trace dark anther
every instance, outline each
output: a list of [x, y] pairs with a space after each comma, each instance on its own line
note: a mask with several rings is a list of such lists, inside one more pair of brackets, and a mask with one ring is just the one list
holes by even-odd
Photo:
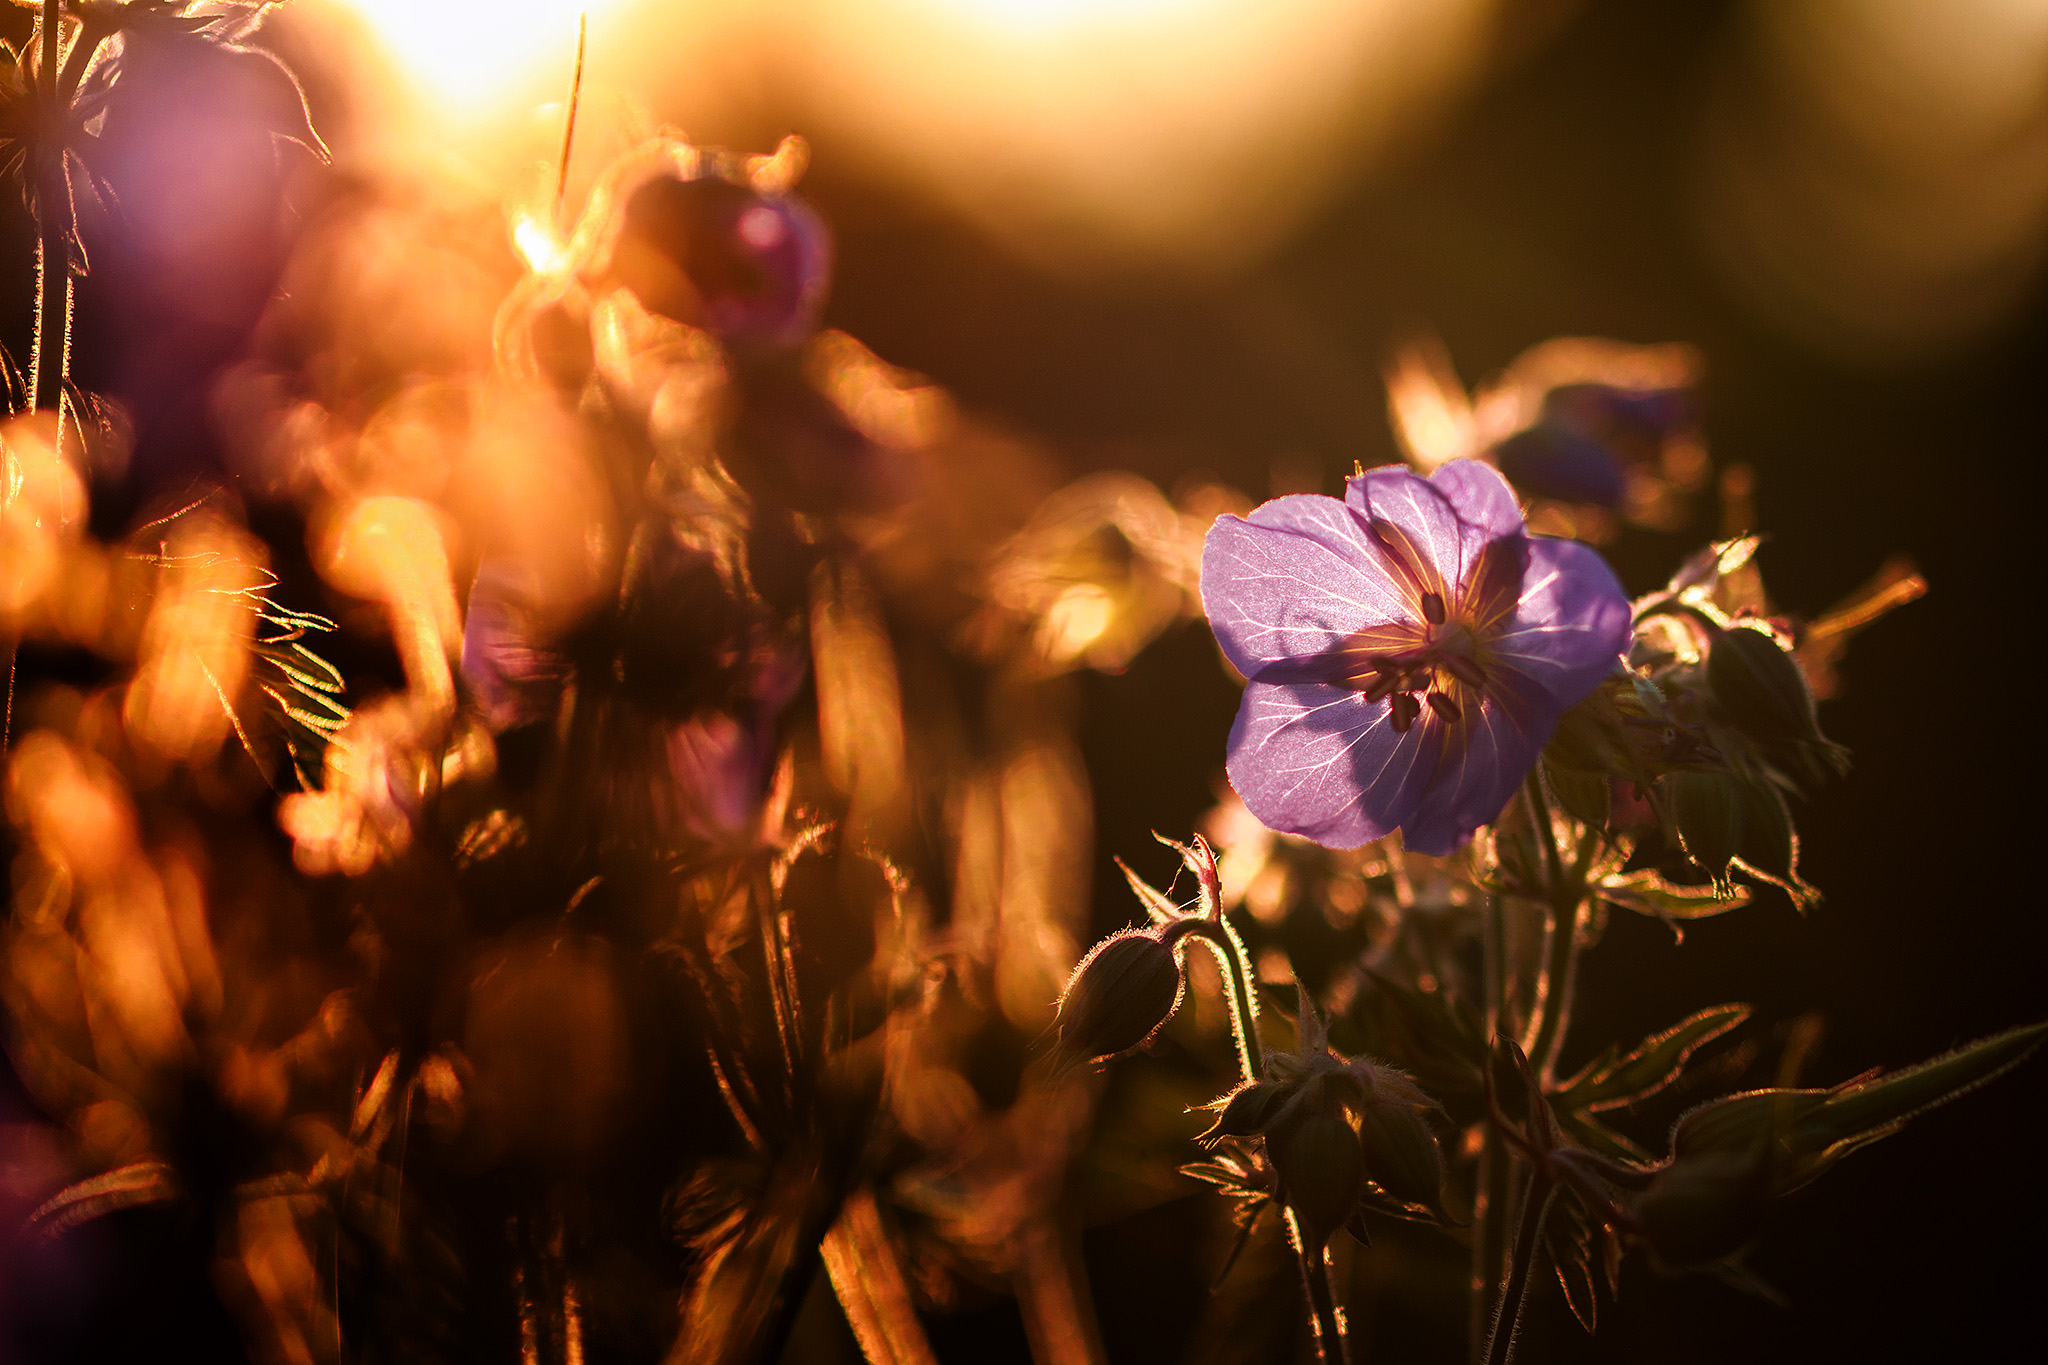
[[1397, 674], [1383, 672], [1374, 678], [1365, 689], [1365, 697], [1368, 702], [1377, 702], [1393, 691], [1398, 680]]
[[1392, 697], [1390, 703], [1390, 716], [1395, 730], [1400, 733], [1406, 733], [1420, 714], [1421, 705], [1412, 694], [1400, 693]]
[[1439, 661], [1440, 665], [1454, 677], [1469, 686], [1480, 687], [1484, 683], [1485, 675], [1480, 665], [1468, 657], [1447, 652]]
[[1430, 625], [1443, 625], [1447, 618], [1445, 604], [1441, 595], [1433, 592], [1423, 593], [1421, 601], [1423, 614]]
[[1447, 694], [1440, 692], [1430, 692], [1425, 699], [1438, 716], [1446, 722], [1456, 722], [1461, 719], [1462, 711], [1458, 704]]

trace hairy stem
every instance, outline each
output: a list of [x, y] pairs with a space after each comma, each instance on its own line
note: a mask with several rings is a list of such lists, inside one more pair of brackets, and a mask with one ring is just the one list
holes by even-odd
[[1539, 1169], [1532, 1169], [1530, 1181], [1523, 1195], [1515, 1240], [1510, 1256], [1508, 1277], [1503, 1285], [1494, 1316], [1492, 1329], [1484, 1359], [1485, 1365], [1511, 1365], [1535, 1260], [1540, 1250], [1543, 1232], [1556, 1192], [1554, 1183]]
[[1348, 1352], [1343, 1314], [1339, 1306], [1329, 1272], [1328, 1260], [1324, 1248], [1311, 1246], [1293, 1212], [1288, 1210], [1286, 1219], [1302, 1275], [1319, 1357], [1324, 1365], [1348, 1365]]
[[1180, 921], [1186, 932], [1202, 939], [1216, 957], [1227, 983], [1232, 1024], [1244, 1080], [1247, 1084], [1261, 1079], [1265, 1073], [1263, 1051], [1256, 1025], [1257, 1008], [1251, 967], [1243, 945], [1226, 920], [1189, 919]]

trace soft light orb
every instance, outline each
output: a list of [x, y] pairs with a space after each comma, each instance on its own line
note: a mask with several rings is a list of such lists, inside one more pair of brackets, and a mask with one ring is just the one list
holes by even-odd
[[605, 10], [614, 0], [347, 0], [377, 31], [397, 59], [421, 86], [453, 106], [475, 106], [506, 94], [537, 77], [566, 74], [573, 61], [579, 16]]

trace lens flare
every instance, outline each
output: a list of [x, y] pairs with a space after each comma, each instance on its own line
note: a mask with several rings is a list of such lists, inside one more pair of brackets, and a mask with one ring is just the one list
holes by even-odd
[[485, 104], [529, 81], [566, 68], [574, 54], [579, 15], [606, 10], [613, 0], [347, 0], [377, 31], [399, 61], [422, 86], [453, 106]]

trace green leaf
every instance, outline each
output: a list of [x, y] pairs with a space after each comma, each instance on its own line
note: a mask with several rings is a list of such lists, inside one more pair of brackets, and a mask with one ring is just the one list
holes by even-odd
[[1784, 1138], [1793, 1156], [1793, 1167], [1783, 1188], [1797, 1188], [1852, 1151], [1898, 1131], [1909, 1119], [1983, 1086], [2026, 1059], [2048, 1036], [2048, 1021], [2011, 1029], [1890, 1075], [1852, 1081], [1828, 1093], [1827, 1098], [1792, 1125]]
[[1749, 895], [1738, 888], [1723, 892], [1711, 886], [1686, 886], [1670, 882], [1653, 870], [1646, 869], [1605, 880], [1598, 888], [1600, 896], [1619, 907], [1668, 921], [1689, 920], [1714, 916], [1749, 904]]
[[1554, 1269], [1569, 1307], [1583, 1329], [1590, 1334], [1596, 1330], [1597, 1304], [1593, 1266], [1594, 1254], [1594, 1232], [1590, 1220], [1575, 1199], [1556, 1200], [1545, 1226], [1544, 1249]]
[[1752, 1008], [1745, 1004], [1730, 1004], [1707, 1008], [1647, 1039], [1624, 1057], [1612, 1046], [1554, 1093], [1558, 1107], [1596, 1112], [1629, 1104], [1658, 1091], [1677, 1079], [1686, 1060], [1702, 1045], [1728, 1032], [1748, 1018]]

